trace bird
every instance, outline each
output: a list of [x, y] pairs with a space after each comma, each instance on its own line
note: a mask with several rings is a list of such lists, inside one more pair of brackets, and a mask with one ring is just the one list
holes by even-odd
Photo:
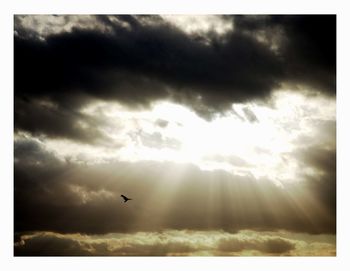
[[124, 203], [125, 203], [129, 200], [133, 200], [132, 199], [125, 196], [126, 195], [122, 195], [120, 196], [124, 199]]

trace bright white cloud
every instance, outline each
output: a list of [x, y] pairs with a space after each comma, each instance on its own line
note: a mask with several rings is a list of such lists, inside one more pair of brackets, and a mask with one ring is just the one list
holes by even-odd
[[188, 34], [206, 34], [212, 32], [218, 35], [222, 35], [228, 32], [233, 30], [233, 21], [226, 19], [221, 16], [213, 15], [161, 15], [162, 18], [169, 22]]

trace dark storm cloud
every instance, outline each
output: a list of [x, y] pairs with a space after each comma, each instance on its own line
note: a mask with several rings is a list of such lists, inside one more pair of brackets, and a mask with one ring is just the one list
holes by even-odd
[[[48, 155], [54, 155], [33, 142], [22, 142], [15, 147], [15, 232], [30, 231], [44, 231], [94, 233], [142, 231], [158, 231], [164, 229], [224, 230], [234, 232], [243, 229], [272, 230], [281, 229], [297, 232], [320, 233], [335, 233], [335, 194], [335, 190], [327, 190], [335, 187], [335, 179], [328, 179], [328, 175], [321, 176], [316, 180], [310, 175], [306, 181], [292, 183], [283, 188], [277, 186], [268, 180], [256, 180], [252, 177], [237, 176], [221, 171], [203, 171], [194, 166], [177, 164], [168, 162], [139, 162], [135, 163], [121, 162], [111, 162], [107, 164], [85, 165], [64, 162], [54, 158], [48, 159]], [[318, 157], [310, 156], [309, 166], [322, 167], [325, 172], [333, 172], [333, 164]], [[135, 199], [126, 205], [121, 202], [120, 194], [125, 194]]]
[[289, 40], [285, 50], [287, 69], [290, 80], [296, 83], [302, 82], [333, 95], [335, 94], [336, 82], [336, 30], [335, 32], [336, 23], [335, 16], [319, 16], [321, 17], [305, 16], [300, 17], [295, 16], [283, 21]]
[[336, 82], [335, 78], [336, 74], [336, 15], [293, 15], [285, 16], [281, 15], [279, 16], [234, 16], [235, 25], [242, 31], [256, 35], [259, 33], [265, 36], [268, 41], [275, 39], [278, 44], [278, 53], [283, 60], [283, 64], [285, 73], [285, 80], [296, 85], [304, 85], [334, 96], [336, 89]]
[[[152, 80], [160, 80], [175, 86], [204, 89], [204, 94], [213, 94], [214, 88], [227, 98], [243, 100], [266, 94], [281, 79], [281, 64], [288, 64], [287, 70], [302, 75], [307, 71], [307, 76], [316, 76], [319, 81], [330, 79], [319, 76], [322, 70], [331, 75], [335, 76], [335, 16], [234, 16], [235, 32], [230, 32], [222, 39], [212, 37], [212, 44], [208, 46], [195, 41], [189, 36], [155, 16], [117, 16], [118, 20], [128, 24], [130, 28], [121, 27], [118, 23], [114, 23], [106, 16], [99, 16], [98, 19], [107, 25], [111, 25], [115, 33], [74, 30], [70, 33], [63, 33], [46, 37], [46, 43], [33, 39], [21, 39], [18, 34], [15, 39], [15, 52], [18, 76], [26, 81], [19, 80], [19, 88], [22, 89], [22, 84], [36, 85], [35, 92], [74, 87], [88, 88], [94, 94], [97, 88], [106, 86], [112, 83], [107, 78], [98, 75], [98, 72], [106, 72], [114, 69], [143, 75]], [[279, 51], [282, 55], [280, 59], [269, 48], [260, 43], [253, 37], [243, 33], [261, 30], [268, 36], [277, 28], [284, 32]], [[158, 23], [146, 26], [140, 22], [142, 18], [151, 18]], [[334, 83], [329, 82], [330, 91], [334, 92]], [[15, 29], [22, 29], [20, 24], [17, 20]], [[42, 74], [42, 80], [35, 80]], [[118, 90], [113, 95], [118, 96]], [[30, 73], [25, 76], [24, 71]], [[29, 77], [36, 74], [34, 78]], [[26, 69], [31, 67], [36, 69]]]
[[[281, 63], [275, 54], [254, 39], [237, 32], [228, 34], [224, 41], [215, 39], [210, 46], [197, 42], [181, 31], [159, 19], [159, 23], [150, 26], [138, 23], [138, 17], [126, 16], [117, 17], [130, 25], [132, 30], [113, 24], [114, 33], [107, 33], [74, 29], [71, 33], [63, 33], [49, 36], [44, 40], [23, 38], [17, 35], [15, 39], [15, 87], [16, 95], [29, 97], [36, 96], [49, 96], [63, 103], [77, 92], [81, 92], [104, 99], [112, 98], [133, 104], [144, 104], [151, 100], [172, 96], [178, 99], [191, 99], [200, 95], [203, 103], [218, 110], [231, 101], [242, 101], [253, 98], [266, 96], [272, 88], [277, 87], [281, 72]], [[107, 16], [99, 19], [107, 20]]]

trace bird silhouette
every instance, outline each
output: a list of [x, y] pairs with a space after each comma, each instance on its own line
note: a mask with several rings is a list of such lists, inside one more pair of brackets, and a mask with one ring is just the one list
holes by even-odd
[[120, 196], [124, 199], [124, 203], [125, 203], [129, 200], [133, 200], [132, 199], [125, 196], [126, 195], [122, 195]]

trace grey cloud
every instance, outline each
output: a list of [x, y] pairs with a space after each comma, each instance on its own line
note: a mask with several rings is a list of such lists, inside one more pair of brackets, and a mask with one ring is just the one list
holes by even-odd
[[309, 167], [315, 169], [317, 173], [316, 175], [312, 175], [306, 172], [301, 172], [300, 176], [308, 181], [304, 183], [304, 187], [308, 197], [316, 197], [320, 205], [331, 213], [334, 220], [335, 220], [336, 216], [336, 150], [322, 147], [324, 146], [314, 145], [307, 148], [298, 149], [293, 155], [301, 165], [305, 168]]
[[[322, 142], [323, 148], [334, 149], [336, 148], [336, 120], [332, 120], [314, 119], [312, 118], [308, 120], [311, 124], [313, 128], [313, 131], [307, 134], [303, 134], [295, 139], [293, 143], [303, 148], [310, 146], [314, 146]], [[315, 138], [317, 138], [317, 142], [315, 142]]]
[[18, 98], [15, 101], [15, 132], [25, 131], [29, 131], [35, 136], [47, 136], [51, 138], [69, 139], [81, 142], [87, 144], [97, 144], [107, 146], [120, 147], [119, 145], [111, 143], [114, 141], [109, 136], [98, 129], [103, 123], [103, 121], [92, 116], [87, 116], [73, 109], [65, 108], [53, 102], [44, 100], [26, 100]]
[[168, 121], [161, 119], [157, 119], [159, 120], [156, 120], [155, 124], [160, 127], [163, 128], [168, 127], [166, 126], [170, 123]]
[[173, 241], [171, 242], [166, 242], [150, 244], [138, 244], [132, 243], [128, 246], [120, 247], [119, 249], [115, 249], [109, 253], [116, 255], [141, 256], [147, 256], [151, 255], [153, 256], [157, 256], [178, 255], [176, 254], [185, 255], [196, 251], [196, 247], [185, 241]]
[[333, 149], [329, 149], [321, 147], [323, 146], [314, 145], [310, 147], [296, 151], [300, 153], [300, 158], [302, 159], [302, 163], [304, 163], [304, 165], [309, 165], [327, 174], [336, 172], [336, 151]]
[[243, 110], [244, 113], [249, 122], [253, 123], [255, 122], [259, 122], [258, 119], [252, 110], [251, 111], [248, 107], [244, 107]]
[[264, 253], [279, 254], [290, 252], [291, 250], [295, 249], [295, 243], [287, 239], [278, 237], [259, 238], [249, 239], [242, 239], [235, 237], [231, 237], [229, 238], [224, 238], [219, 241], [218, 248], [219, 250], [229, 252], [239, 252], [245, 250], [256, 250]]
[[138, 133], [138, 137], [140, 138], [142, 144], [147, 147], [160, 149], [162, 148], [179, 149], [181, 146], [181, 142], [173, 138], [164, 137], [160, 132], [155, 132], [151, 134], [142, 131]]
[[14, 155], [16, 159], [14, 163], [29, 164], [29, 165], [42, 164], [51, 166], [54, 164], [60, 163], [59, 158], [58, 160], [52, 152], [46, 151], [42, 143], [32, 139], [28, 139], [24, 140], [15, 140], [14, 145]]
[[89, 251], [90, 248], [77, 240], [73, 238], [58, 235], [44, 232], [36, 234], [25, 240], [18, 242], [15, 246], [15, 255], [18, 256], [75, 256], [88, 256], [92, 254]]

